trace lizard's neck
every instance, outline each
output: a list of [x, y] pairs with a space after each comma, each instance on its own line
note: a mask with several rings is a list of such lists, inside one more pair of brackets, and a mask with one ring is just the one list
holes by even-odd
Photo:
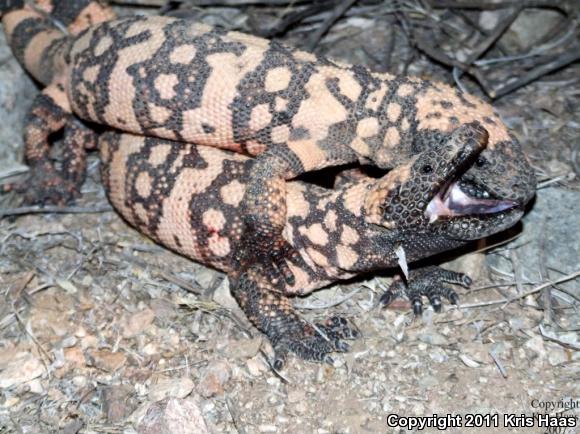
[[380, 202], [381, 198], [376, 195], [377, 185], [389, 182], [388, 176], [382, 179], [364, 178], [347, 182], [337, 189], [328, 190], [309, 185], [292, 184], [288, 191], [288, 222], [285, 235], [300, 252], [312, 269], [310, 273], [311, 282], [329, 281], [350, 277], [356, 274], [394, 267], [398, 265], [400, 255], [403, 250], [407, 261], [412, 262], [466, 244], [461, 240], [456, 240], [439, 233], [419, 228], [399, 228], [394, 222], [390, 225], [373, 217], [375, 202]]
[[328, 279], [347, 278], [361, 272], [370, 271], [391, 266], [396, 263], [392, 247], [377, 228], [365, 219], [365, 201], [370, 187], [376, 180], [367, 178], [348, 183], [336, 190], [328, 190], [311, 186], [297, 186], [288, 190], [288, 222], [285, 235], [313, 268], [312, 278], [320, 280]]

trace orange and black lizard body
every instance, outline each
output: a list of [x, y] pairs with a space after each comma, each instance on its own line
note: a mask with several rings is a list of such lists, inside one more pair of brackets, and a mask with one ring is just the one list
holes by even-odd
[[[288, 314], [287, 301], [275, 294], [274, 282], [283, 274], [282, 292], [300, 292], [349, 275], [393, 265], [394, 246], [402, 246], [412, 261], [509, 227], [521, 216], [521, 209], [534, 193], [535, 177], [519, 145], [488, 103], [443, 84], [410, 77], [373, 73], [362, 67], [341, 64], [271, 41], [179, 19], [159, 17], [135, 17], [113, 20], [111, 10], [95, 1], [38, 1], [36, 10], [16, 0], [0, 0], [5, 31], [16, 57], [45, 88], [33, 104], [25, 128], [26, 158], [33, 169], [30, 182], [23, 189], [29, 202], [64, 202], [75, 197], [84, 176], [84, 149], [96, 146], [97, 135], [80, 120], [118, 130], [103, 137], [111, 143], [143, 142], [167, 151], [174, 160], [170, 165], [160, 151], [132, 155], [149, 169], [135, 172], [129, 161], [114, 167], [123, 178], [134, 180], [135, 194], [125, 194], [123, 203], [114, 200], [128, 185], [106, 184], [114, 204], [129, 221], [158, 241], [193, 258], [228, 271], [234, 280], [234, 293], [250, 318], [267, 334], [281, 353], [292, 349], [304, 357], [318, 359], [342, 345], [331, 345]], [[307, 171], [355, 161], [393, 170], [381, 181], [357, 180], [374, 194], [346, 195], [352, 200], [366, 200], [345, 214], [361, 244], [342, 243], [326, 266], [320, 256], [331, 254], [322, 247], [339, 236], [332, 229], [332, 222], [306, 224], [324, 213], [320, 204], [324, 195], [312, 187], [311, 194], [296, 197], [285, 181]], [[244, 188], [217, 192], [208, 180], [219, 171], [207, 155], [190, 145], [220, 148], [252, 156], [235, 174]], [[50, 134], [64, 128], [66, 157], [63, 169], [57, 173], [48, 156]], [[202, 199], [198, 208], [190, 208], [186, 199], [195, 194], [209, 194], [217, 200], [212, 208]], [[365, 232], [376, 226], [389, 234], [381, 246], [371, 243]], [[228, 250], [217, 241], [235, 214], [235, 232], [227, 232]], [[303, 220], [292, 220], [301, 197], [307, 205]], [[318, 272], [330, 273], [326, 279], [306, 272], [318, 255]], [[214, 236], [203, 242], [186, 234], [200, 231]], [[333, 194], [343, 194], [353, 186], [346, 180]], [[54, 17], [70, 28], [68, 35], [55, 26]], [[436, 302], [439, 294], [429, 289], [417, 296], [428, 295]], [[223, 213], [234, 198], [236, 212]], [[114, 164], [104, 158], [105, 174]], [[129, 144], [110, 148], [125, 152]], [[430, 162], [417, 167], [412, 166], [424, 158]], [[309, 248], [299, 243], [308, 238]], [[381, 258], [375, 264], [368, 257]]]

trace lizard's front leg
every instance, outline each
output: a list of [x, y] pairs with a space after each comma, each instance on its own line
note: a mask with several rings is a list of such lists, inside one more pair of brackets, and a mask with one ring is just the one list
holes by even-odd
[[348, 322], [342, 317], [332, 317], [320, 323], [312, 324], [301, 318], [291, 305], [290, 299], [279, 293], [274, 291], [269, 280], [263, 273], [259, 265], [255, 265], [240, 273], [238, 278], [233, 281], [232, 292], [244, 312], [251, 322], [268, 337], [275, 351], [274, 368], [279, 369], [283, 367], [288, 353], [291, 352], [306, 360], [321, 361], [332, 363], [331, 352], [346, 352], [350, 348], [344, 340], [358, 338], [358, 332], [349, 326]]
[[[302, 266], [306, 266], [301, 256], [282, 236], [282, 231], [286, 223], [286, 181], [306, 172], [335, 164], [335, 162], [349, 162], [350, 154], [331, 158], [319, 149], [307, 150], [317, 145], [309, 144], [292, 143], [288, 145], [277, 145], [257, 157], [253, 163], [251, 176], [243, 200], [242, 215], [244, 226], [241, 239], [236, 251], [236, 260], [239, 267], [246, 268], [254, 263], [260, 263], [263, 268], [262, 272], [276, 285], [282, 277], [289, 285], [294, 285], [294, 277], [288, 265], [289, 260]], [[296, 149], [303, 144], [303, 149]]]

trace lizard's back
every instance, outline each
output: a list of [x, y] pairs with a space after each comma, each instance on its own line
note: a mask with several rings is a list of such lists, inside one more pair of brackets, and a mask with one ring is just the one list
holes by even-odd
[[[323, 92], [325, 69], [347, 76], [348, 71], [329, 61], [323, 62], [312, 54], [289, 48], [274, 42], [189, 21], [162, 17], [134, 17], [107, 22], [89, 29], [74, 41], [71, 47], [68, 92], [74, 112], [88, 120], [135, 133], [241, 151], [254, 155], [263, 151], [268, 144], [287, 142], [292, 134], [315, 137], [317, 130], [325, 131], [323, 117], [331, 117], [333, 109], [345, 113], [345, 108], [317, 101], [311, 107], [300, 103], [307, 99], [316, 99]], [[308, 125], [312, 131], [306, 132], [300, 124]], [[319, 109], [324, 106], [326, 115]]]

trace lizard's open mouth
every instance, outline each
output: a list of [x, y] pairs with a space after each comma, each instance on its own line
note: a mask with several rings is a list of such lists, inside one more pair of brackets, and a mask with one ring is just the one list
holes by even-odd
[[509, 200], [500, 200], [492, 198], [488, 192], [480, 188], [468, 183], [460, 181], [453, 181], [445, 184], [430, 202], [425, 212], [431, 224], [442, 217], [454, 217], [470, 215], [493, 214], [508, 210], [517, 207], [519, 203]]

